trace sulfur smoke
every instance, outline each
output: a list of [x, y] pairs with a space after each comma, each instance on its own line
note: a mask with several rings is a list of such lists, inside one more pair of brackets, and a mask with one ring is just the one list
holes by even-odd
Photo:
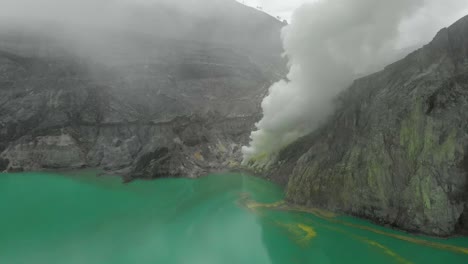
[[[387, 64], [401, 56], [401, 50], [413, 47], [427, 41], [439, 29], [459, 12], [468, 9], [468, 4], [459, 0], [440, 1], [436, 0], [399, 0], [387, 1], [365, 0], [324, 0], [304, 5], [294, 12], [291, 24], [283, 29], [282, 35], [285, 54], [289, 62], [289, 72], [286, 80], [281, 80], [270, 87], [268, 96], [262, 101], [263, 117], [256, 125], [257, 130], [251, 133], [250, 146], [243, 148], [244, 162], [257, 166], [266, 166], [274, 160], [274, 156], [286, 145], [318, 128], [334, 111], [333, 100], [338, 94], [349, 86], [356, 77], [381, 69]], [[414, 35], [408, 34], [409, 30], [414, 31]]]

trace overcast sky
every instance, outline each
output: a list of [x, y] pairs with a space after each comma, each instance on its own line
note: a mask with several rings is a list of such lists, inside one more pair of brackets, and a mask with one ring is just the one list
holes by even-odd
[[[429, 0], [427, 5], [414, 16], [406, 21], [401, 25], [400, 48], [407, 46], [419, 45], [428, 41], [442, 28], [450, 25], [465, 15], [468, 15], [468, 1], [463, 0], [437, 1]], [[266, 12], [273, 16], [278, 16], [291, 22], [291, 18], [295, 9], [306, 3], [316, 2], [321, 0], [236, 0], [239, 2], [252, 7], [261, 7]]]
[[237, 0], [237, 1], [245, 4], [251, 6], [255, 7], [259, 6], [263, 8], [264, 11], [270, 14], [275, 16], [279, 16], [283, 19], [290, 21], [291, 16], [293, 11], [302, 4], [308, 2], [313, 2], [317, 0]]
[[[319, 0], [237, 0], [238, 2], [243, 3], [250, 6], [255, 7], [260, 6], [266, 12], [274, 16], [279, 16], [283, 19], [287, 19], [290, 23], [293, 11], [304, 3], [315, 2]], [[448, 18], [446, 13], [445, 17], [439, 18], [434, 18], [437, 19], [444, 20], [443, 22], [447, 23], [451, 23], [455, 21], [462, 16], [468, 14], [468, 0], [464, 8], [453, 10]], [[444, 3], [446, 1], [441, 0], [440, 6], [436, 7], [442, 9], [450, 9], [452, 5]]]

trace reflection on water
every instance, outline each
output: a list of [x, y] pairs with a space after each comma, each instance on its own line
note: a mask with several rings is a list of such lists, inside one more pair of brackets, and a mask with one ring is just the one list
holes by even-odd
[[156, 181], [134, 182], [127, 185], [121, 184], [119, 179], [110, 177], [95, 177], [95, 172], [83, 171], [65, 175], [42, 173], [0, 174], [0, 263], [70, 264], [197, 263], [209, 264], [214, 263], [282, 263], [468, 263], [468, 238], [445, 240], [417, 237], [375, 226], [361, 220], [338, 216], [325, 211], [299, 207], [292, 207], [283, 202], [282, 192], [278, 187], [259, 179], [241, 175], [215, 175], [196, 180], [186, 179], [168, 179]]

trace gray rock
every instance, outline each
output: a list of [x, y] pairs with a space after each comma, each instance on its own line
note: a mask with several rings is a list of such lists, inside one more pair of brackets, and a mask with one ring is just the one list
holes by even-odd
[[333, 210], [365, 218], [407, 230], [442, 236], [466, 233], [468, 229], [468, 17], [464, 17], [449, 28], [442, 29], [431, 43], [386, 68], [382, 71], [356, 81], [339, 99], [340, 106], [336, 113], [322, 128], [299, 140], [282, 151], [277, 165], [268, 172], [268, 177], [286, 186], [287, 198], [290, 202]]
[[[260, 115], [260, 103], [271, 83], [284, 76], [286, 68], [281, 53], [280, 30], [283, 24], [270, 16], [232, 1], [224, 1], [215, 8], [222, 8], [210, 16], [192, 17], [187, 14], [175, 14], [180, 29], [202, 25], [189, 33], [172, 30], [174, 35], [155, 34], [159, 28], [166, 33], [173, 24], [160, 9], [138, 10], [138, 21], [153, 21], [147, 25], [139, 25], [138, 30], [117, 32], [102, 38], [105, 48], [92, 46], [87, 37], [68, 46], [47, 36], [20, 29], [0, 31], [0, 171], [55, 169], [86, 167], [96, 167], [131, 178], [194, 177], [214, 171], [236, 168], [241, 160], [240, 146], [247, 143], [249, 134]], [[218, 14], [224, 14], [221, 20]]]
[[3, 157], [10, 161], [7, 170], [14, 170], [20, 168], [24, 170], [33, 170], [43, 168], [47, 169], [70, 168], [80, 168], [85, 166], [84, 154], [81, 150], [76, 141], [68, 134], [63, 134], [55, 136], [42, 136], [32, 137], [26, 136], [22, 138], [5, 150]]

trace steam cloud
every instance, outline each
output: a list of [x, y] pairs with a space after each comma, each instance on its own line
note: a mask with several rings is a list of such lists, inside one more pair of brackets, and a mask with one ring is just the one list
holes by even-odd
[[268, 166], [280, 149], [317, 128], [334, 112], [333, 99], [342, 91], [347, 88], [356, 77], [378, 70], [402, 55], [400, 50], [411, 48], [426, 42], [442, 27], [462, 16], [468, 9], [467, 1], [453, 0], [444, 1], [434, 0], [401, 0], [387, 1], [365, 0], [323, 0], [313, 3], [304, 5], [294, 12], [291, 25], [284, 28], [282, 34], [285, 53], [289, 61], [289, 72], [286, 80], [279, 81], [270, 87], [269, 93], [262, 104], [264, 118], [256, 124], [257, 131], [252, 132], [250, 146], [243, 148], [244, 163], [252, 162], [257, 166]]

